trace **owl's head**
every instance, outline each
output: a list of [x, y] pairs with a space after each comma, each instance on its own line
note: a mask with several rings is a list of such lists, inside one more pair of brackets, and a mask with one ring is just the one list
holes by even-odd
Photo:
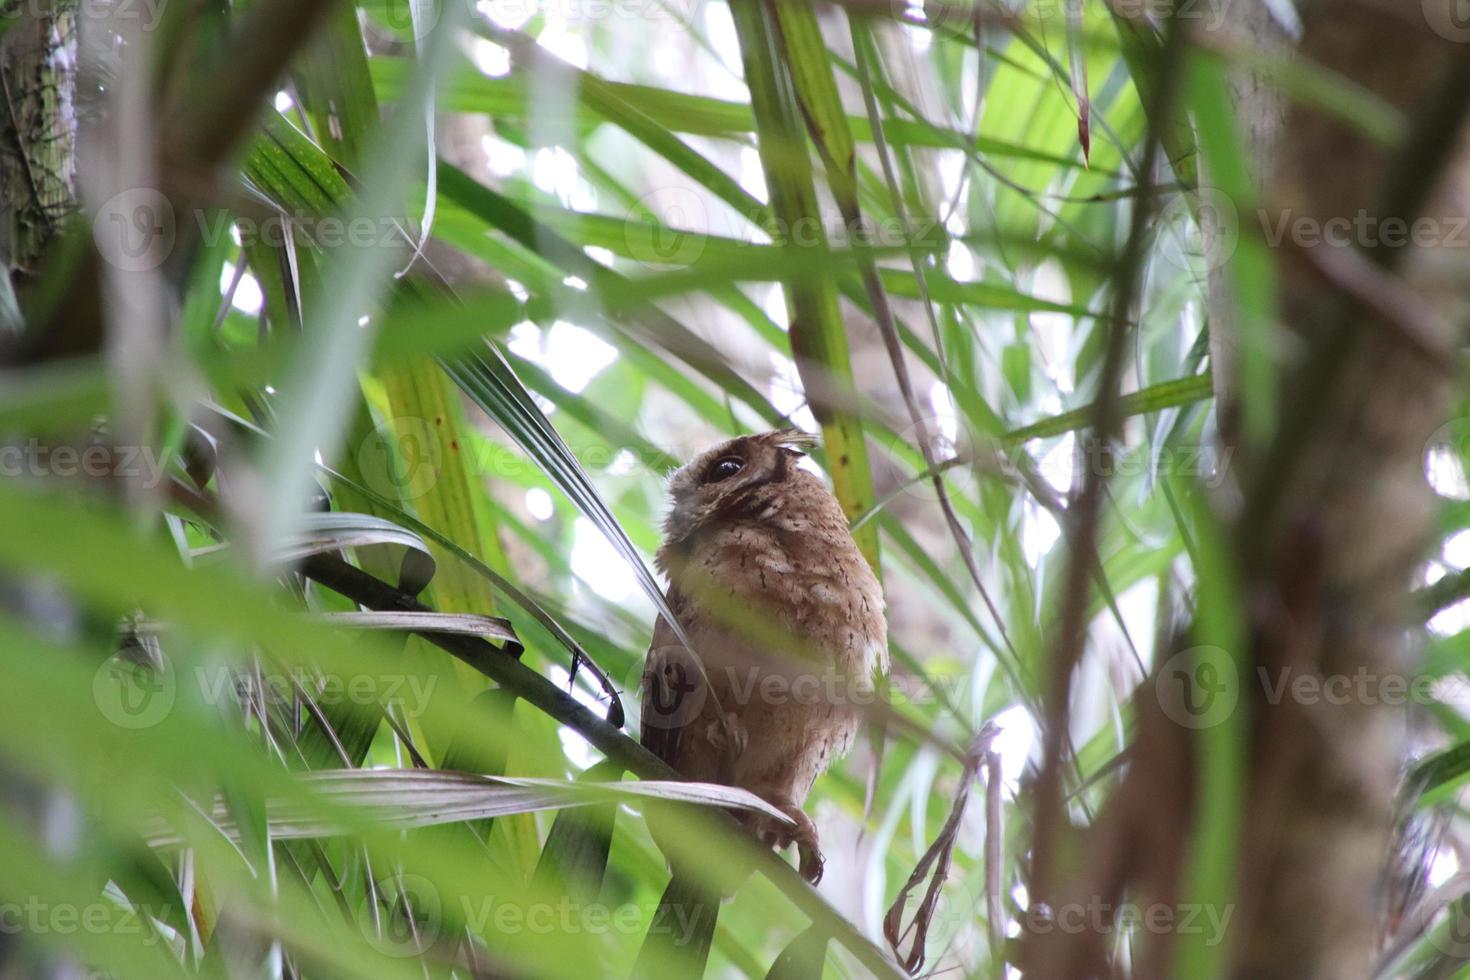
[[815, 436], [793, 429], [785, 429], [761, 434], [737, 437], [708, 449], [675, 473], [669, 483], [672, 506], [665, 523], [665, 548], [676, 548], [700, 529], [718, 521], [735, 519], [758, 512], [773, 493], [780, 492], [784, 485], [799, 480], [820, 483], [815, 477], [798, 469], [797, 461], [816, 441]]

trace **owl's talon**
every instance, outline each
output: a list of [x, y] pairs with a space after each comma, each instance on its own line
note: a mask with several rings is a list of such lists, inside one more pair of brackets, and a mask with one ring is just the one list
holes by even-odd
[[815, 887], [822, 877], [825, 860], [820, 849], [815, 825], [803, 811], [793, 806], [787, 813], [797, 821], [797, 826], [788, 835], [788, 842], [796, 844], [798, 852], [798, 868], [800, 875]]
[[804, 879], [814, 887], [819, 883], [823, 875], [825, 860], [820, 850], [816, 845], [815, 840], [809, 841], [798, 840], [799, 872]]
[[735, 715], [726, 713], [723, 726], [725, 738], [725, 744], [723, 748], [732, 759], [739, 759], [746, 751], [749, 741], [749, 735], [745, 726]]
[[769, 826], [763, 829], [759, 836], [773, 846], [780, 850], [794, 843], [798, 850], [798, 871], [813, 887], [821, 880], [825, 861], [819, 845], [816, 827], [810, 817], [799, 807], [794, 804], [777, 802], [776, 807], [793, 821], [794, 826], [786, 825]]

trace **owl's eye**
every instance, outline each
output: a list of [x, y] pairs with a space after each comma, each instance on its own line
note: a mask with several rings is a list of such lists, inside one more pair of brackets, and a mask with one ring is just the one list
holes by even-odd
[[705, 483], [711, 483], [720, 482], [737, 474], [745, 465], [741, 458], [732, 456], [719, 459], [710, 466], [705, 475]]

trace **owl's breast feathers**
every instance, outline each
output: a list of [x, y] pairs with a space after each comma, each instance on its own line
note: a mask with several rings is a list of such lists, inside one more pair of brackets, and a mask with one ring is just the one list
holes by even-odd
[[875, 668], [886, 672], [888, 665], [883, 593], [870, 567], [854, 543], [839, 505], [817, 477], [795, 468], [786, 480], [746, 499], [739, 513], [731, 514], [691, 539], [687, 553], [670, 561], [672, 584], [685, 598], [684, 606], [701, 622], [685, 625], [720, 633], [740, 647], [752, 647], [757, 659], [813, 662], [865, 683]]
[[[876, 577], [855, 545], [840, 506], [815, 476], [796, 470], [788, 480], [750, 498], [664, 556], [671, 579], [670, 601], [693, 647], [708, 692], [695, 691], [675, 723], [652, 732], [645, 723], [644, 743], [691, 779], [718, 779], [720, 747], [708, 738], [720, 710], [735, 716], [750, 736], [734, 782], [757, 791], [802, 801], [816, 775], [851, 746], [861, 706], [872, 704], [872, 673], [888, 669], [884, 599]], [[671, 630], [661, 622], [655, 634], [655, 653], [678, 659]], [[662, 694], [672, 704], [673, 691]]]

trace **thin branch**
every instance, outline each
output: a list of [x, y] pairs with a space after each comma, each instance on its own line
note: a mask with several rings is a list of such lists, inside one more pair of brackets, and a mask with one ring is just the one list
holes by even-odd
[[[449, 634], [419, 633], [422, 638], [463, 661], [521, 699], [583, 735], [597, 750], [645, 779], [678, 779], [677, 773], [642, 746], [504, 650], [476, 637]], [[370, 609], [389, 611], [432, 611], [430, 607], [333, 555], [317, 555], [307, 558], [300, 567], [303, 574]]]
[[[609, 759], [643, 779], [680, 780], [681, 776], [642, 746], [505, 651], [475, 637], [440, 634], [419, 634], [427, 641], [445, 650], [563, 725], [577, 732]], [[821, 898], [794, 869], [773, 852], [752, 842], [747, 853], [753, 866], [775, 885], [804, 915], [821, 924], [875, 976], [895, 980], [902, 978], [892, 962], [862, 933]], [[385, 610], [432, 611], [416, 599], [331, 555], [317, 555], [304, 560], [301, 571], [309, 577], [367, 608]]]
[[996, 961], [1004, 947], [1005, 937], [1003, 886], [1003, 777], [1000, 755], [992, 749], [985, 755], [986, 804], [985, 870], [987, 921], [991, 946], [991, 958]]
[[[989, 748], [1001, 729], [992, 721], [985, 724], [970, 745], [957, 794], [946, 820], [934, 841], [921, 857], [906, 882], [899, 890], [885, 916], [883, 925], [884, 935], [896, 955], [902, 957], [902, 964], [912, 975], [922, 968], [926, 957], [926, 939], [948, 872], [961, 821], [975, 780], [981, 767], [995, 754]], [[909, 893], [927, 878], [932, 865], [933, 871], [920, 906], [907, 930], [901, 929], [904, 907]], [[911, 933], [913, 938], [906, 956], [900, 950], [901, 942]], [[987, 865], [987, 875], [994, 870]], [[987, 837], [987, 853], [991, 842]]]
[[625, 718], [625, 712], [618, 691], [607, 674], [574, 638], [537, 602], [508, 580], [446, 535], [403, 510], [397, 503], [332, 468], [322, 465], [322, 470], [380, 508], [396, 522], [433, 541], [487, 580], [491, 585], [530, 615], [567, 649], [571, 656], [568, 678], [568, 689], [574, 683], [579, 669], [585, 669], [594, 678], [608, 702], [607, 723], [621, 729]]

